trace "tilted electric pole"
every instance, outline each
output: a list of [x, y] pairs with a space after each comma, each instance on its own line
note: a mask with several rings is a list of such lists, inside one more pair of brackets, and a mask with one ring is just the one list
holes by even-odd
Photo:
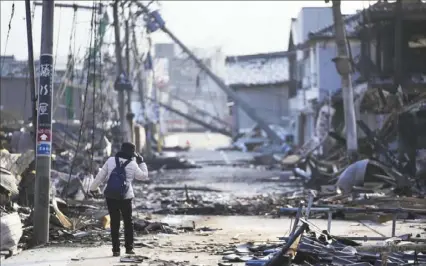
[[143, 13], [145, 13], [149, 19], [150, 22], [155, 22], [161, 30], [165, 33], [194, 61], [196, 65], [208, 75], [229, 97], [236, 102], [241, 109], [255, 122], [258, 124], [261, 129], [265, 131], [265, 132], [273, 143], [281, 144], [283, 141], [277, 133], [270, 128], [268, 123], [261, 117], [257, 113], [251, 105], [245, 101], [240, 98], [235, 91], [231, 88], [208, 67], [182, 42], [166, 27], [164, 22], [158, 13], [154, 14], [143, 4], [141, 2], [133, 0], [133, 2], [137, 4], [137, 6], [141, 8]]
[[148, 158], [152, 158], [152, 150], [150, 138], [151, 134], [150, 133], [150, 128], [148, 124], [148, 119], [146, 109], [145, 98], [146, 92], [145, 87], [146, 89], [146, 72], [143, 67], [142, 61], [142, 57], [139, 53], [138, 45], [135, 30], [135, 24], [133, 21], [132, 26], [132, 41], [134, 52], [134, 64], [137, 69], [138, 89], [139, 96], [140, 100], [141, 108], [143, 112], [145, 133], [146, 138], [144, 150], [145, 152], [144, 156]]
[[[126, 117], [128, 122], [129, 128], [129, 139], [133, 144], [134, 140], [134, 123], [133, 125], [135, 115], [132, 111], [131, 107], [132, 95], [133, 90], [128, 90], [127, 93], [127, 113]], [[125, 22], [125, 27], [126, 35], [125, 33], [126, 49], [126, 69], [127, 75], [131, 76], [130, 75], [130, 31], [129, 27], [130, 11], [129, 13], [129, 17]]]
[[341, 11], [341, 0], [333, 0], [332, 5], [335, 33], [335, 38], [338, 56], [334, 60], [338, 72], [341, 76], [342, 91], [343, 97], [344, 112], [347, 149], [348, 156], [352, 160], [357, 157], [358, 145], [357, 130], [354, 103], [354, 98], [351, 77], [351, 66], [348, 54], [348, 48], [343, 17]]

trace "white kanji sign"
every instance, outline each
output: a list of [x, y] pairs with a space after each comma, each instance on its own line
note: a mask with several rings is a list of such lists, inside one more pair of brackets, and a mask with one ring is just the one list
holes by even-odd
[[40, 103], [39, 106], [39, 114], [42, 115], [48, 115], [48, 104], [46, 103]]
[[48, 77], [52, 75], [52, 65], [48, 64], [42, 64], [40, 67], [40, 76], [43, 77]]
[[48, 95], [49, 91], [49, 86], [47, 83], [46, 85], [42, 85], [40, 86], [39, 95], [43, 95], [44, 96]]

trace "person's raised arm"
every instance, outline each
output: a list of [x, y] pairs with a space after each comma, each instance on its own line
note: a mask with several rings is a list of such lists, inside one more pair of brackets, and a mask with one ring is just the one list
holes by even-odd
[[142, 156], [140, 155], [139, 154], [136, 158], [136, 162], [138, 166], [139, 167], [136, 167], [134, 179], [142, 181], [148, 179], [148, 171], [146, 163], [144, 161]]
[[95, 178], [90, 187], [90, 191], [96, 191], [101, 184], [106, 180], [108, 172], [108, 161], [111, 159], [108, 159], [104, 164], [102, 168], [99, 171]]

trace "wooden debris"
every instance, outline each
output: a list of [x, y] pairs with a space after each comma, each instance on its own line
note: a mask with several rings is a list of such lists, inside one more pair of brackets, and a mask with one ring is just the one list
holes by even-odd
[[56, 199], [54, 196], [52, 199], [52, 205], [55, 212], [55, 214], [62, 226], [67, 229], [72, 229], [73, 227], [73, 225], [69, 218], [66, 216], [59, 210]]

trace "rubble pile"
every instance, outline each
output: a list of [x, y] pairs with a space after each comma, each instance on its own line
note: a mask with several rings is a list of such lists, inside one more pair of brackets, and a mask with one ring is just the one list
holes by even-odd
[[137, 201], [142, 203], [137, 207], [138, 210], [150, 212], [158, 214], [215, 215], [271, 215], [276, 214], [280, 207], [286, 206], [289, 201], [280, 194], [265, 193], [251, 197], [233, 197], [230, 192], [214, 191], [189, 191], [163, 190], [160, 192], [146, 186], [139, 195]]
[[[386, 110], [382, 110], [380, 115], [374, 112], [367, 113], [377, 107], [378, 97], [374, 91], [359, 91], [360, 94], [356, 101], [361, 103], [366, 113], [361, 115], [357, 116], [358, 136], [358, 153], [349, 157], [346, 153], [346, 141], [344, 137], [344, 117], [338, 114], [343, 114], [341, 99], [338, 97], [330, 103], [324, 103], [318, 104], [317, 123], [315, 127], [315, 136], [310, 139], [302, 146], [298, 148], [290, 145], [286, 137], [283, 145], [271, 144], [267, 139], [256, 143], [254, 150], [258, 152], [255, 156], [255, 163], [292, 171], [295, 176], [303, 181], [305, 188], [321, 191], [341, 189], [343, 193], [351, 193], [347, 190], [363, 190], [365, 183], [376, 182], [392, 187], [396, 190], [398, 195], [425, 195], [426, 189], [425, 169], [426, 161], [425, 151], [426, 147], [426, 139], [422, 133], [426, 125], [424, 118], [426, 107], [426, 94], [422, 93], [416, 94], [408, 101], [404, 102], [399, 99], [400, 95], [386, 95], [388, 101]], [[243, 140], [247, 144], [252, 143], [257, 135], [253, 133], [250, 140]]]
[[[52, 203], [51, 223], [50, 230], [50, 244], [56, 245], [59, 244], [65, 244], [69, 246], [76, 245], [101, 245], [110, 241], [110, 218], [106, 211], [99, 211], [98, 206], [84, 205], [80, 205], [70, 204], [66, 206], [62, 204], [61, 208], [63, 212], [56, 210]], [[195, 227], [173, 227], [166, 223], [157, 222], [148, 219], [134, 219], [134, 228], [136, 235], [157, 234], [157, 233], [174, 234], [195, 231]], [[32, 233], [29, 229], [22, 240], [29, 239]], [[58, 219], [59, 216], [66, 217], [68, 222], [64, 222], [64, 219]], [[62, 215], [57, 215], [59, 211]], [[30, 243], [25, 244], [30, 245]]]
[[[414, 236], [411, 234], [406, 234], [390, 237], [383, 237], [377, 238], [364, 236], [360, 238], [335, 236], [330, 233], [331, 227], [329, 223], [327, 230], [323, 230], [310, 221], [308, 219], [312, 210], [310, 203], [304, 213], [302, 206], [297, 210], [294, 224], [291, 227], [289, 237], [279, 237], [279, 242], [271, 242], [259, 244], [251, 243], [236, 246], [232, 249], [226, 250], [222, 253], [222, 262], [218, 265], [233, 265], [226, 263], [239, 262], [245, 262], [245, 266], [253, 266], [312, 265], [324, 266], [339, 265], [365, 266], [382, 265], [426, 265], [426, 239], [420, 237], [422, 233]], [[371, 244], [373, 240], [385, 240], [375, 244]], [[353, 240], [360, 240], [365, 242], [360, 243]], [[391, 234], [395, 233], [394, 227]], [[425, 227], [422, 231], [426, 231]]]
[[[362, 188], [354, 186], [355, 189], [348, 190], [342, 185], [342, 189], [336, 189], [335, 185], [325, 185], [321, 191], [300, 188], [296, 188], [284, 193], [265, 193], [243, 197], [235, 195], [227, 191], [217, 191], [204, 187], [161, 187], [151, 184], [144, 184], [136, 188], [138, 197], [136, 206], [138, 211], [149, 212], [157, 214], [215, 215], [264, 215], [272, 217], [277, 217], [288, 214], [293, 215], [301, 200], [306, 202], [311, 201], [312, 207], [317, 208], [329, 208], [335, 218], [349, 219], [353, 216], [359, 217], [367, 213], [344, 213], [343, 207], [351, 208], [388, 209], [410, 209], [410, 212], [401, 211], [398, 218], [414, 217], [426, 208], [426, 199], [418, 196], [402, 196], [399, 191], [387, 183], [375, 182], [364, 182]], [[313, 210], [312, 217], [321, 218], [327, 218], [327, 212], [318, 212]], [[372, 220], [374, 215], [378, 217], [384, 216], [388, 217], [389, 215], [378, 212], [374, 214], [368, 214]]]
[[422, 265], [426, 264], [426, 244], [407, 241], [408, 235], [390, 238], [383, 242], [375, 244], [362, 245], [356, 242], [345, 238], [332, 236], [325, 231], [312, 230], [309, 226], [303, 223], [288, 237], [280, 237], [281, 243], [275, 243], [259, 244], [249, 243], [237, 246], [234, 249], [223, 252], [222, 262], [218, 265], [232, 265], [233, 262], [245, 262], [246, 266], [311, 265], [325, 266], [338, 265], [369, 266], [378, 265]]

